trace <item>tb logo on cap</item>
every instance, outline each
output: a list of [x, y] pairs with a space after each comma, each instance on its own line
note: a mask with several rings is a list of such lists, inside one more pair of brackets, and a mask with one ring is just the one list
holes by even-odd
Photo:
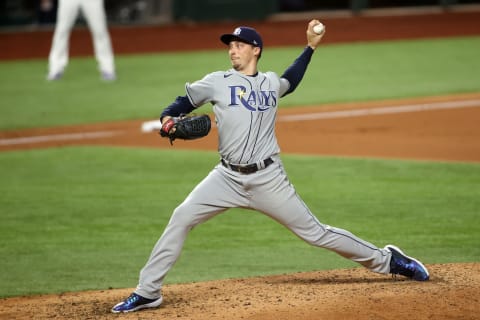
[[238, 34], [239, 36], [242, 30], [240, 27], [239, 27], [235, 29], [233, 33], [233, 34], [238, 36]]

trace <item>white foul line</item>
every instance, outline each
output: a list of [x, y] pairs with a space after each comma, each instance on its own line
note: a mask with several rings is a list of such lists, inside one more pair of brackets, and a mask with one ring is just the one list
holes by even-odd
[[75, 140], [92, 139], [101, 138], [114, 136], [122, 132], [120, 131], [100, 131], [98, 132], [75, 133], [61, 134], [47, 135], [27, 137], [0, 139], [0, 146], [5, 145], [12, 145], [23, 144], [38, 143], [54, 141], [62, 141]]
[[279, 116], [278, 120], [284, 122], [295, 121], [302, 121], [322, 119], [326, 119], [350, 117], [354, 117], [374, 115], [413, 112], [440, 109], [449, 109], [469, 107], [480, 107], [480, 100], [466, 100], [464, 101], [460, 101], [440, 102], [420, 104], [395, 106], [377, 108], [367, 109], [349, 110], [313, 113], [306, 114], [290, 115]]

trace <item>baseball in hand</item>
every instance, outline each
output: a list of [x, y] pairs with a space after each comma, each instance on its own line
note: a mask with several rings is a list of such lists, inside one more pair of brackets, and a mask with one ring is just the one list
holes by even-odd
[[325, 29], [325, 26], [321, 23], [316, 24], [313, 28], [313, 30], [316, 34], [320, 34], [319, 35], [323, 33]]

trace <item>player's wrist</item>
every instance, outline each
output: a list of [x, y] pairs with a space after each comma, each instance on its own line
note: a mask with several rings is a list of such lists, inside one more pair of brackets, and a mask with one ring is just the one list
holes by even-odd
[[160, 119], [160, 123], [161, 121], [162, 125], [167, 121], [173, 117], [169, 116], [161, 116]]

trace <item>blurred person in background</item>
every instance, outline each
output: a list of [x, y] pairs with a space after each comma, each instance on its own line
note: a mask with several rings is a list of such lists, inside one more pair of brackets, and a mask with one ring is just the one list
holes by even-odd
[[103, 0], [58, 0], [57, 19], [51, 48], [49, 56], [49, 62], [47, 80], [52, 81], [61, 79], [68, 63], [69, 47], [69, 40], [71, 32], [80, 10], [80, 8], [92, 35], [95, 55], [99, 68], [100, 74], [102, 79], [108, 81], [112, 81], [116, 79], [113, 51], [110, 38], [107, 27], [106, 15]]

